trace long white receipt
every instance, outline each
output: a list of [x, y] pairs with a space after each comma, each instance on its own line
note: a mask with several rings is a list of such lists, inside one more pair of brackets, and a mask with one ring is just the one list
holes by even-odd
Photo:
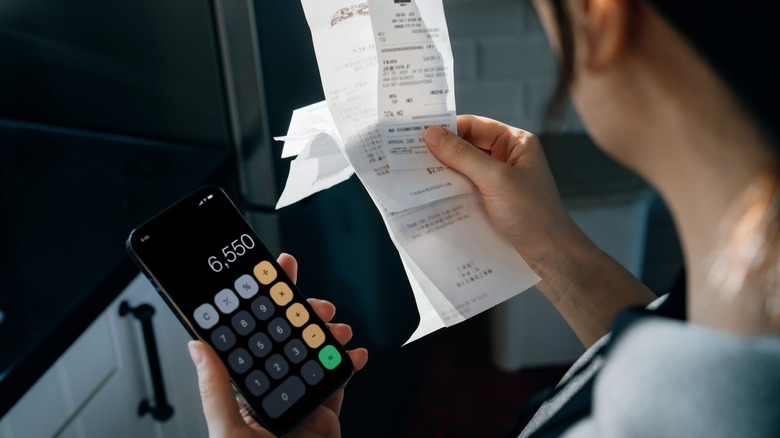
[[292, 164], [286, 187], [277, 208], [287, 205], [343, 180], [356, 173], [376, 204], [402, 260], [418, 306], [420, 324], [407, 343], [439, 329], [465, 320], [531, 287], [540, 280], [490, 221], [480, 195], [468, 179], [437, 161], [425, 147], [422, 135], [429, 124], [444, 125], [455, 131], [455, 108], [451, 50], [441, 0], [392, 1], [388, 0], [301, 0], [311, 30], [326, 101], [296, 111], [285, 139], [284, 156], [298, 155]]

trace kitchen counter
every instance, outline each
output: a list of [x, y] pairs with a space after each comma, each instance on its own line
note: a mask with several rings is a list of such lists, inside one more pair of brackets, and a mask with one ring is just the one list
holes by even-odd
[[139, 272], [125, 252], [125, 241], [131, 229], [202, 184], [207, 183], [223, 186], [232, 179], [233, 158], [227, 151], [210, 147], [182, 146], [123, 137], [48, 130], [0, 120], [0, 264], [0, 311], [4, 316], [0, 322], [0, 418], [4, 415], [14, 404]]

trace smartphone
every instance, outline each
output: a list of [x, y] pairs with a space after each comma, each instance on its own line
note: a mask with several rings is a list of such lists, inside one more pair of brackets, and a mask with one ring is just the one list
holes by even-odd
[[132, 231], [127, 241], [128, 252], [193, 338], [202, 340], [211, 345], [226, 365], [235, 388], [251, 407], [256, 420], [274, 434], [281, 435], [290, 431], [352, 376], [353, 365], [349, 357], [258, 237], [226, 194], [218, 187], [204, 186]]

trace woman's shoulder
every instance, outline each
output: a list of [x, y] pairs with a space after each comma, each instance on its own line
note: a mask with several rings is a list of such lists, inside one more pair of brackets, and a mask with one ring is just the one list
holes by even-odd
[[658, 317], [643, 317], [626, 327], [611, 347], [605, 364], [595, 383], [592, 415], [573, 428], [600, 436], [780, 436], [780, 336], [742, 337], [693, 325], [682, 321]]

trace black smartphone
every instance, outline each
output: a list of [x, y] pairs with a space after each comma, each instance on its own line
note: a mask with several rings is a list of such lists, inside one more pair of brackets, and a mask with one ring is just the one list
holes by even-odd
[[139, 267], [155, 286], [164, 300], [193, 337], [211, 345], [226, 365], [234, 385], [253, 410], [255, 419], [274, 434], [280, 435], [290, 431], [350, 378], [354, 367], [349, 357], [254, 232], [224, 191], [214, 186], [204, 186], [132, 231], [127, 241], [127, 249]]

